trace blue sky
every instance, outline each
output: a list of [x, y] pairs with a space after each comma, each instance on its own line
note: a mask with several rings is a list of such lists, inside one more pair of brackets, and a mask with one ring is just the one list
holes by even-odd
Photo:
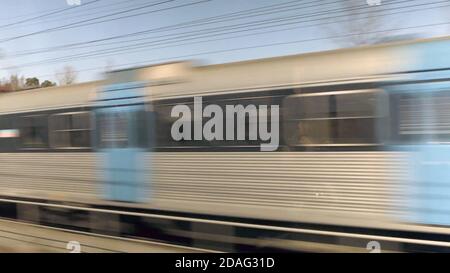
[[[42, 80], [47, 79], [55, 80], [55, 73], [68, 64], [78, 71], [78, 82], [98, 79], [106, 67], [120, 68], [154, 63], [172, 60], [178, 56], [187, 56], [174, 59], [193, 59], [205, 63], [219, 63], [300, 53], [338, 48], [344, 46], [345, 39], [324, 39], [306, 42], [289, 43], [295, 41], [322, 38], [346, 32], [341, 23], [331, 23], [343, 19], [343, 13], [325, 13], [340, 8], [338, 1], [326, 0], [299, 0], [295, 2], [287, 0], [213, 0], [176, 8], [75, 28], [38, 34], [6, 41], [10, 38], [72, 23], [81, 22], [93, 18], [154, 3], [163, 2], [165, 0], [102, 0], [87, 4], [95, 0], [81, 0], [83, 5], [55, 14], [32, 20], [30, 18], [71, 7], [65, 0], [3, 0], [0, 15], [0, 79], [13, 74], [22, 75], [26, 77], [37, 76]], [[138, 42], [166, 39], [173, 35], [190, 31], [224, 27], [267, 19], [285, 18], [289, 16], [303, 16], [313, 21], [274, 27], [211, 37], [217, 40], [207, 42], [208, 38], [187, 41], [178, 46], [169, 46], [163, 42], [157, 49], [143, 45], [136, 53], [124, 50], [119, 55], [116, 51], [106, 56], [91, 56], [83, 58], [76, 56], [70, 60], [50, 63], [50, 59], [86, 52], [103, 53], [106, 49], [124, 45], [123, 49], [137, 42], [133, 41], [120, 44], [111, 44], [74, 49], [21, 56], [14, 56], [18, 53], [28, 52], [33, 50], [82, 42], [173, 25], [194, 20], [272, 5], [282, 5], [293, 6], [280, 11], [247, 18], [242, 18], [219, 23], [211, 22], [200, 26], [148, 34], [127, 39], [146, 39]], [[383, 0], [382, 5], [371, 9], [386, 10], [384, 14], [394, 12], [387, 9], [391, 8], [396, 11], [415, 10], [415, 11], [383, 16], [378, 30], [450, 22], [450, 1], [423, 0]], [[445, 25], [396, 31], [388, 35], [412, 34], [422, 37], [450, 35], [450, 24]], [[112, 18], [198, 2], [201, 0], [174, 0], [150, 7], [137, 9], [131, 12], [105, 18]], [[244, 47], [248, 49], [205, 54], [200, 53], [218, 51]], [[289, 44], [266, 47], [250, 47], [285, 42]], [[367, 5], [365, 0], [353, 1], [356, 5]], [[398, 8], [414, 5], [418, 6], [405, 9]], [[255, 33], [273, 31], [275, 32], [255, 35]], [[342, 17], [324, 19], [334, 15]], [[365, 7], [361, 10], [367, 11], [371, 7]], [[28, 19], [28, 22], [16, 23]], [[364, 24], [364, 20], [357, 22]]]

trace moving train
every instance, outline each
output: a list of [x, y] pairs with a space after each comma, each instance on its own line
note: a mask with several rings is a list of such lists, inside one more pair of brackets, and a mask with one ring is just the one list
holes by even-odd
[[[82, 204], [86, 206], [111, 206], [240, 218], [357, 227], [421, 230], [425, 227], [444, 227], [450, 224], [450, 37], [445, 37], [360, 47], [215, 65], [197, 65], [192, 62], [174, 62], [109, 72], [103, 81], [0, 94], [0, 198], [8, 198]], [[175, 119], [170, 113], [175, 105], [184, 105], [193, 108], [194, 97], [202, 96], [204, 105], [279, 105], [279, 145], [275, 151], [260, 151], [260, 140], [173, 140], [170, 130]]]

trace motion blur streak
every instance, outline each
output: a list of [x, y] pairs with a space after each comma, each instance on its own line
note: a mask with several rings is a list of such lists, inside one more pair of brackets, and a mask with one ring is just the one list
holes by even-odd
[[[196, 65], [188, 60], [109, 72], [102, 81], [0, 94], [0, 189], [2, 198], [58, 204], [74, 204], [81, 207], [102, 208], [193, 217], [262, 223], [276, 226], [305, 225], [340, 230], [364, 229], [366, 234], [375, 230], [423, 233], [438, 228], [434, 233], [450, 234], [450, 214], [450, 108], [450, 38], [413, 40], [306, 54], [213, 65]], [[230, 225], [205, 228], [201, 223], [181, 224], [179, 220], [141, 218], [84, 211], [76, 217], [60, 208], [18, 203], [12, 210], [17, 218], [33, 222], [72, 226], [119, 235], [146, 236], [150, 234], [191, 245], [224, 250], [216, 245], [228, 243], [228, 250], [240, 250], [239, 244], [280, 248], [301, 249], [278, 241], [304, 241], [287, 232], [276, 236], [249, 228], [247, 237], [238, 243], [239, 232]], [[194, 114], [194, 97], [202, 97], [203, 106], [213, 105], [225, 114], [227, 105], [279, 106], [278, 118], [265, 118], [270, 128], [280, 128], [279, 145], [274, 152], [261, 152], [259, 147], [266, 142], [255, 137], [249, 129], [237, 132], [234, 128], [224, 127], [223, 136], [229, 129], [246, 136], [208, 140], [190, 136], [173, 140], [170, 130], [177, 118], [170, 115], [174, 107], [183, 105]], [[329, 247], [336, 244], [352, 252], [356, 246], [365, 249], [366, 245], [347, 237], [338, 242], [322, 239], [313, 242]], [[409, 251], [401, 241], [380, 236], [390, 244], [380, 244], [381, 249], [389, 251]], [[263, 118], [256, 112], [245, 116], [245, 128], [254, 128], [251, 123]], [[222, 115], [223, 124], [235, 124], [234, 116]], [[210, 118], [199, 116], [195, 121], [204, 126]], [[436, 246], [447, 247], [447, 243], [433, 242]], [[330, 236], [337, 234], [330, 232], [319, 235]]]

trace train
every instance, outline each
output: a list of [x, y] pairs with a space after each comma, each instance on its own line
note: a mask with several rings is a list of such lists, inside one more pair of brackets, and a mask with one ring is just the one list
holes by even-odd
[[[202, 65], [192, 61], [177, 61], [108, 72], [103, 80], [93, 82], [0, 94], [0, 194], [3, 199], [26, 200], [139, 209], [214, 216], [339, 226], [415, 231], [439, 229], [449, 232], [450, 219], [450, 37], [398, 42], [222, 64]], [[185, 105], [193, 110], [194, 97], [202, 97], [203, 105], [279, 105], [279, 144], [274, 151], [260, 151], [261, 140], [174, 140], [170, 132], [175, 119], [170, 113], [175, 105]]]

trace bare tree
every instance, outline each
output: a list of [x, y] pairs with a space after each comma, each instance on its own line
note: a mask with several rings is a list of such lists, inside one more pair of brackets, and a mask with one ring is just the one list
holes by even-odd
[[62, 70], [62, 71], [57, 72], [56, 77], [57, 78], [60, 85], [69, 85], [75, 83], [75, 82], [77, 78], [77, 73], [73, 68], [72, 66], [65, 66]]
[[25, 85], [25, 82], [23, 77], [18, 77], [18, 75], [14, 74], [16, 75], [11, 75], [9, 81], [11, 87], [11, 91], [15, 91], [23, 89]]
[[326, 29], [333, 36], [340, 36], [343, 38], [337, 38], [339, 43], [343, 44], [345, 46], [354, 46], [378, 43], [384, 40], [387, 34], [380, 31], [386, 28], [386, 22], [379, 12], [382, 7], [382, 1], [380, 5], [369, 5], [370, 1], [352, 0], [343, 0], [338, 4], [339, 14], [343, 16], [336, 21], [339, 21]]

